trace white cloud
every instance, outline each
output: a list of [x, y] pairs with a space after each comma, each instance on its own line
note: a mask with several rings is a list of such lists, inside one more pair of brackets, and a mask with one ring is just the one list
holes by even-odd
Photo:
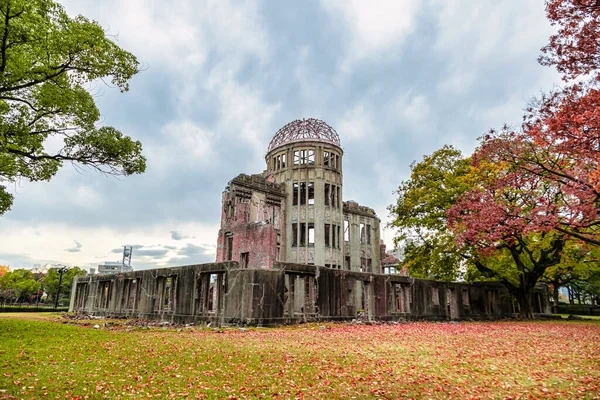
[[431, 14], [437, 16], [437, 37], [433, 50], [445, 58], [449, 66], [450, 74], [439, 81], [438, 87], [441, 91], [453, 94], [463, 94], [469, 91], [474, 83], [480, 80], [488, 80], [489, 76], [482, 76], [482, 67], [511, 62], [527, 65], [536, 65], [539, 50], [547, 41], [552, 29], [544, 16], [544, 7], [535, 1], [523, 1], [519, 7], [506, 7], [506, 3], [494, 1], [449, 0], [442, 3], [430, 3]]
[[264, 163], [263, 157], [266, 146], [274, 132], [268, 130], [272, 125], [272, 121], [280, 108], [280, 104], [270, 104], [263, 100], [261, 90], [254, 87], [237, 82], [234, 78], [235, 71], [218, 68], [214, 68], [206, 80], [205, 87], [217, 102], [219, 122], [216, 128], [220, 135], [224, 135], [230, 140], [244, 140], [250, 147], [248, 154], [249, 158], [257, 168], [262, 168]]
[[338, 120], [335, 125], [338, 132], [344, 141], [349, 140], [360, 140], [366, 137], [372, 137], [377, 125], [375, 124], [371, 115], [365, 108], [363, 104], [358, 104], [344, 114], [341, 119]]
[[401, 43], [414, 27], [415, 15], [420, 6], [419, 2], [407, 0], [380, 0], [375, 2], [360, 0], [340, 0], [334, 1], [324, 0], [320, 3], [330, 14], [334, 20], [340, 15], [351, 31], [352, 39], [351, 58], [359, 59]]
[[[75, 190], [68, 198], [76, 205], [82, 208], [87, 209], [97, 209], [103, 205], [104, 201], [102, 195], [92, 187], [88, 185], [79, 185]], [[59, 200], [63, 201], [64, 199]]]
[[239, 55], [255, 55], [263, 60], [268, 57], [269, 45], [268, 37], [263, 30], [255, 1], [232, 2], [227, 0], [198, 2], [189, 0], [180, 0], [175, 4], [158, 0], [141, 0], [86, 2], [63, 0], [62, 3], [71, 15], [82, 14], [98, 21], [110, 34], [117, 35], [119, 45], [135, 54], [141, 62], [149, 64], [150, 68], [166, 67], [186, 75], [204, 65], [211, 51], [223, 54], [232, 53]]
[[414, 94], [410, 92], [398, 95], [389, 105], [386, 111], [390, 117], [398, 123], [400, 123], [407, 128], [407, 133], [411, 134], [420, 140], [424, 137], [433, 133], [431, 109], [427, 98], [421, 94]]

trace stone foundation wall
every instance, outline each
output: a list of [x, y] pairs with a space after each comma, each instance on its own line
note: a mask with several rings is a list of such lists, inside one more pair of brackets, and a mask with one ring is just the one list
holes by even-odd
[[[427, 320], [496, 319], [510, 317], [517, 311], [512, 297], [502, 285], [496, 282], [468, 284], [430, 281], [399, 276], [339, 270], [305, 264], [275, 263], [273, 270], [240, 268], [237, 261], [138, 271], [111, 275], [94, 275], [75, 278], [69, 311], [94, 315], [165, 320], [178, 323], [203, 322], [219, 325], [232, 324], [255, 325], [269, 325], [307, 321], [364, 319], [392, 321], [405, 320]], [[540, 286], [533, 299], [538, 313], [550, 313], [545, 286]]]

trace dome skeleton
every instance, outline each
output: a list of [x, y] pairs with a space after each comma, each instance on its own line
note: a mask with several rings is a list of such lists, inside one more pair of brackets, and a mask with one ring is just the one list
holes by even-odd
[[340, 138], [336, 131], [326, 123], [318, 119], [310, 118], [308, 119], [296, 120], [289, 123], [283, 127], [275, 134], [268, 147], [268, 153], [281, 146], [289, 143], [305, 141], [319, 141], [329, 143], [341, 147]]

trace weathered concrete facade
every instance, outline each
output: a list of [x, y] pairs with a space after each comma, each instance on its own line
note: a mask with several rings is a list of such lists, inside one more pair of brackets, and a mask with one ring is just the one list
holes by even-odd
[[[309, 321], [364, 319], [390, 321], [420, 319], [430, 320], [491, 319], [510, 317], [516, 312], [513, 299], [500, 283], [462, 284], [413, 279], [403, 276], [340, 270], [311, 265], [275, 262], [271, 269], [243, 268], [236, 262], [227, 262], [148, 270], [111, 275], [93, 275], [76, 278], [73, 287], [70, 310], [87, 314], [133, 318], [158, 319], [175, 322], [202, 322], [220, 325], [235, 324], [268, 325]], [[550, 313], [548, 297], [542, 286], [535, 294], [536, 312]]]
[[[224, 194], [221, 228], [218, 240], [217, 262], [240, 261], [242, 265], [270, 268], [274, 261], [280, 261], [322, 266], [333, 269], [364, 272], [381, 272], [380, 251], [380, 220], [372, 209], [351, 201], [343, 202], [343, 153], [337, 133], [329, 126], [318, 119], [295, 120], [278, 131], [271, 141], [265, 159], [267, 168], [262, 175], [252, 175], [251, 181], [242, 174], [230, 182]], [[261, 214], [263, 200], [272, 208], [276, 219]], [[259, 209], [257, 219], [248, 218], [249, 209]], [[271, 183], [272, 187], [257, 183], [261, 180]], [[248, 251], [255, 263], [246, 259]], [[270, 240], [276, 235], [264, 232], [276, 232], [277, 240]], [[265, 252], [276, 257], [264, 257]], [[240, 189], [244, 179], [247, 183]]]

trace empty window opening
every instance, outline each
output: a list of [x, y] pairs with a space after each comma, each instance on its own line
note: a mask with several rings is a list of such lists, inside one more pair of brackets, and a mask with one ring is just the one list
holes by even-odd
[[365, 228], [365, 224], [361, 223], [360, 226], [360, 242], [361, 244], [365, 244], [366, 238]]
[[344, 240], [345, 242], [349, 242], [350, 240], [350, 232], [349, 228], [350, 226], [349, 221], [345, 220], [344, 223]]
[[233, 248], [233, 236], [231, 233], [227, 233], [225, 238], [226, 254], [226, 260], [232, 260]]
[[225, 213], [226, 218], [228, 219], [233, 217], [234, 215], [234, 210], [233, 201], [231, 200], [227, 200], [224, 205]]
[[438, 305], [440, 304], [439, 299], [439, 291], [437, 287], [436, 288], [432, 288], [432, 304], [434, 305]]
[[102, 309], [108, 308], [110, 300], [111, 294], [111, 290], [112, 286], [110, 281], [103, 281], [98, 283], [98, 301], [97, 306]]
[[324, 233], [325, 245], [326, 247], [330, 247], [331, 246], [330, 237], [330, 224], [325, 224], [324, 229]]
[[336, 248], [337, 246], [336, 228], [336, 226], [335, 225], [331, 225], [332, 237], [332, 243], [331, 241], [332, 246], [330, 247]]
[[307, 183], [305, 182], [301, 182], [300, 185], [300, 205], [304, 205], [306, 204], [307, 194]]
[[361, 264], [360, 272], [361, 270], [361, 272], [365, 272], [366, 270], [366, 264], [367, 266], [366, 258], [362, 257], [360, 258]]
[[304, 247], [305, 247], [307, 242], [306, 239], [306, 223], [300, 223], [300, 239], [299, 246]]
[[212, 313], [216, 312], [218, 303], [218, 274], [211, 274], [209, 280], [209, 286], [207, 300], [207, 305], [206, 310]]
[[307, 155], [308, 151], [306, 150], [301, 150], [300, 153], [300, 158], [301, 156], [300, 162], [302, 165], [306, 165], [307, 163]]
[[407, 307], [406, 300], [405, 291], [404, 287], [400, 284], [395, 284], [395, 307], [397, 312], [408, 312]]
[[89, 288], [87, 283], [78, 283], [76, 287], [76, 301], [75, 308], [76, 310], [84, 308], [87, 297], [88, 299], [88, 294]]
[[308, 205], [314, 205], [315, 203], [315, 199], [314, 182], [308, 182], [307, 185]]
[[196, 280], [196, 291], [195, 295], [196, 295], [195, 311], [196, 313], [200, 313], [204, 310], [204, 306], [205, 300], [204, 302], [203, 296], [205, 292], [204, 285], [205, 280], [201, 278]]
[[341, 228], [338, 224], [338, 226], [336, 226], [337, 232], [337, 248], [340, 249], [341, 249]]
[[241, 268], [248, 268], [249, 260], [249, 252], [242, 252], [240, 255], [240, 264]]
[[315, 232], [314, 227], [314, 223], [308, 223], [308, 246], [313, 247], [315, 242], [314, 241], [314, 236]]
[[329, 166], [330, 162], [330, 153], [328, 151], [324, 151], [324, 156], [323, 165], [325, 166]]
[[341, 197], [340, 192], [340, 188], [338, 185], [336, 188], [336, 203], [335, 203], [337, 208], [340, 208], [340, 201]]
[[314, 165], [315, 163], [315, 150], [313, 149], [307, 151], [307, 160], [309, 165]]
[[336, 169], [339, 168], [340, 164], [339, 166], [339, 155], [335, 155], [335, 167]]
[[294, 151], [294, 165], [308, 165], [306, 164], [314, 165], [315, 157], [315, 153], [314, 149], [310, 149], [312, 150], [298, 150]]
[[371, 258], [367, 258], [367, 260], [365, 261], [367, 261], [366, 265], [367, 269], [367, 272], [373, 272], [372, 269], [372, 260]]
[[371, 244], [371, 225], [367, 224], [366, 227], [366, 242], [367, 244]]
[[124, 282], [124, 290], [122, 300], [122, 309], [135, 309], [136, 304], [137, 290], [138, 283], [136, 279], [126, 279]]
[[293, 162], [294, 166], [300, 165], [301, 161], [301, 157], [300, 152], [302, 151], [294, 151], [294, 155]]
[[286, 154], [282, 154], [281, 157], [281, 168], [286, 168]]
[[173, 283], [173, 279], [172, 277], [168, 277], [165, 282], [164, 294], [163, 299], [163, 308], [164, 310], [168, 310], [171, 308], [172, 304]]
[[345, 263], [344, 261], [345, 267], [346, 270], [350, 270], [351, 268], [351, 260], [350, 256], [346, 256], [345, 259]]
[[324, 197], [324, 201], [326, 206], [329, 206], [330, 204], [330, 184], [325, 184]]
[[329, 160], [329, 166], [333, 168], [336, 168], [336, 162], [335, 164], [336, 158], [335, 160], [335, 155], [334, 153], [330, 153]]
[[330, 194], [329, 203], [332, 207], [336, 207], [336, 187], [335, 185], [331, 185]]
[[298, 239], [298, 224], [296, 223], [292, 223], [292, 247], [297, 247]]
[[297, 183], [293, 183], [293, 194], [292, 198], [293, 200], [293, 205], [298, 205], [299, 188], [299, 184]]

